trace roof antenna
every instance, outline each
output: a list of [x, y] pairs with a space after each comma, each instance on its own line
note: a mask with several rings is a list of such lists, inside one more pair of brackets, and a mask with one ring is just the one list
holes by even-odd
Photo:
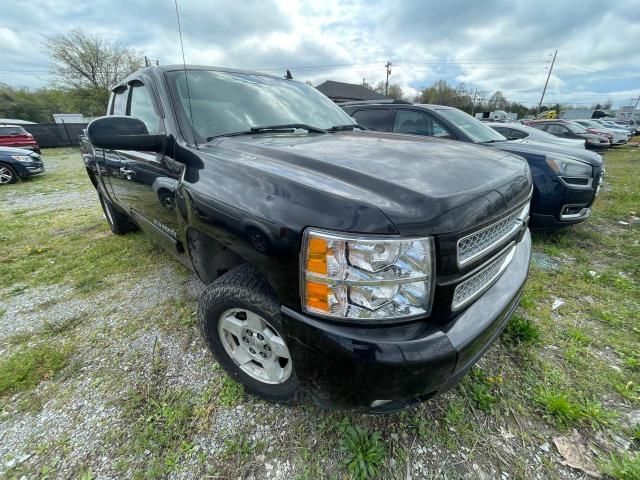
[[289, 69], [287, 69], [286, 72], [286, 74], [284, 78], [288, 80], [292, 80], [293, 78], [293, 77]]
[[189, 109], [189, 119], [192, 127], [193, 137], [194, 142], [196, 149], [198, 148], [195, 127], [193, 123], [192, 105], [191, 104], [189, 85], [184, 51], [183, 40], [181, 29], [180, 18], [179, 13], [178, 4], [177, 0], [174, 0], [175, 7], [180, 40], [183, 62], [183, 67], [185, 78], [187, 93]]

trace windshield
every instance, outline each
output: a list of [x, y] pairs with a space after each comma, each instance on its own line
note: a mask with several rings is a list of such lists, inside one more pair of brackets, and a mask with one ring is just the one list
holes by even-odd
[[466, 113], [457, 109], [440, 109], [436, 112], [440, 115], [460, 129], [475, 143], [483, 143], [495, 141], [504, 141], [507, 139], [502, 135]]
[[294, 81], [253, 74], [199, 70], [189, 70], [188, 75], [188, 94], [184, 71], [168, 72], [171, 88], [176, 92], [181, 123], [188, 125], [182, 132], [195, 131], [197, 142], [205, 142], [207, 138], [228, 134], [248, 131], [252, 128], [279, 125], [301, 124], [324, 129], [336, 126], [356, 124], [351, 118], [328, 98], [309, 85]]

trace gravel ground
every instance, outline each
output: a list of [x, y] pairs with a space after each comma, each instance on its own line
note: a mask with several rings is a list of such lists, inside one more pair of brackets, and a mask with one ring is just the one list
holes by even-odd
[[[131, 391], [165, 391], [172, 398], [186, 392], [191, 398], [206, 398], [181, 445], [186, 451], [164, 476], [173, 479], [223, 478], [262, 479], [286, 479], [345, 478], [338, 438], [326, 438], [328, 430], [334, 437], [342, 424], [364, 424], [383, 433], [388, 452], [383, 478], [432, 479], [586, 478], [582, 472], [565, 465], [552, 440], [560, 433], [539, 417], [523, 417], [516, 411], [502, 410], [502, 415], [472, 409], [471, 425], [447, 424], [443, 418], [454, 401], [470, 402], [458, 389], [402, 414], [378, 417], [323, 411], [309, 403], [293, 406], [271, 404], [244, 394], [226, 404], [220, 402], [222, 386], [227, 379], [200, 337], [195, 316], [197, 298], [203, 287], [198, 279], [166, 256], [159, 256], [156, 268], [146, 276], [109, 279], [109, 287], [83, 295], [67, 284], [24, 288], [14, 285], [0, 288], [0, 358], [44, 342], [70, 342], [75, 346], [69, 364], [53, 378], [42, 381], [35, 388], [0, 399], [0, 478], [127, 478], [154, 474], [145, 471], [154, 455], [150, 450], [137, 451], [132, 447], [136, 432], [132, 418], [129, 404]], [[83, 188], [37, 194], [35, 182], [26, 193], [3, 192], [2, 208], [8, 211], [31, 209], [51, 211], [73, 208], [98, 208], [95, 192]], [[497, 341], [478, 365], [488, 375], [499, 376], [516, 355]], [[554, 272], [575, 261], [573, 257], [535, 252], [531, 263], [539, 269]], [[631, 405], [618, 406], [628, 426], [640, 423], [640, 411]], [[538, 354], [552, 361], [560, 354], [556, 345], [541, 345]], [[229, 444], [243, 438], [252, 450], [229, 455]], [[600, 355], [617, 368], [620, 360], [611, 351], [601, 350]]]

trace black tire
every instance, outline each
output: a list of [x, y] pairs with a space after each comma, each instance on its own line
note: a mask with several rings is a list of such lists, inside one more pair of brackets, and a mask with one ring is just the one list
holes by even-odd
[[202, 333], [213, 355], [228, 374], [235, 380], [243, 385], [247, 391], [265, 400], [283, 403], [294, 403], [299, 397], [299, 384], [293, 365], [290, 376], [282, 383], [270, 384], [254, 379], [242, 370], [232, 359], [223, 345], [218, 332], [218, 323], [223, 313], [231, 309], [244, 309], [259, 315], [275, 329], [280, 337], [284, 339], [280, 313], [280, 303], [267, 283], [253, 268], [245, 264], [232, 269], [207, 286], [199, 298], [198, 314]]
[[98, 191], [98, 196], [110, 229], [115, 235], [123, 235], [131, 231], [134, 231], [138, 229], [137, 225], [125, 214], [114, 207], [108, 199], [104, 198], [102, 194]]
[[19, 177], [17, 173], [14, 168], [7, 164], [0, 163], [0, 173], [1, 177], [0, 180], [0, 184], [3, 185], [12, 184], [18, 181]]

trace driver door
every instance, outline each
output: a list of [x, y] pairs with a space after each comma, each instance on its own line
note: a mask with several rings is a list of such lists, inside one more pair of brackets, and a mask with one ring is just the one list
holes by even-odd
[[[163, 154], [125, 150], [117, 150], [120, 162], [119, 176], [111, 178], [114, 191], [119, 201], [128, 207], [131, 215], [142, 228], [162, 243], [172, 245], [177, 243], [178, 222], [175, 207], [175, 195], [182, 168], [175, 162]], [[165, 128], [158, 99], [150, 82], [145, 83], [141, 80], [135, 80], [129, 83], [130, 95], [126, 115], [138, 118], [145, 123], [149, 134], [165, 133]]]

